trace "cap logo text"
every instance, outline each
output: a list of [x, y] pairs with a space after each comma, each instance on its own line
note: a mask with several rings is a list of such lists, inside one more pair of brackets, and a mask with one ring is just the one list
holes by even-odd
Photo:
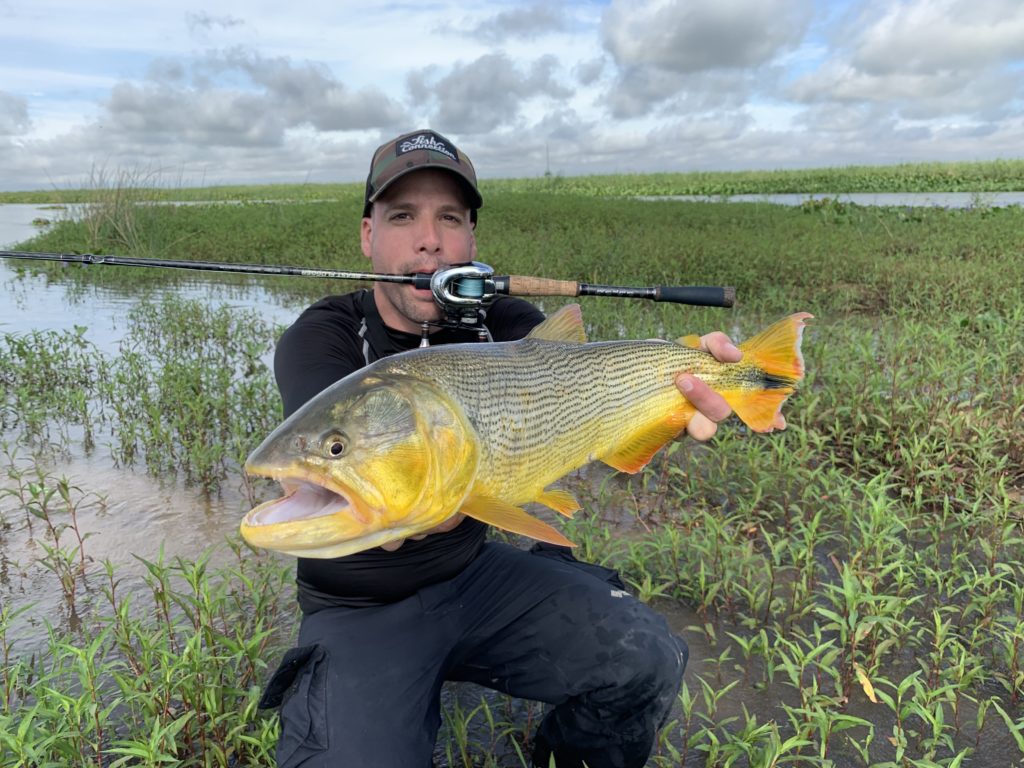
[[457, 155], [451, 147], [438, 139], [434, 134], [420, 134], [404, 140], [399, 143], [397, 147], [397, 155], [399, 155], [418, 150], [429, 150], [439, 152], [448, 157], [455, 162], [459, 162]]

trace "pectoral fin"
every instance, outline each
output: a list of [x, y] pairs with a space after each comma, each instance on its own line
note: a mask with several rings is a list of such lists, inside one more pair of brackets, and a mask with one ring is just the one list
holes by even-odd
[[495, 527], [541, 541], [562, 546], [574, 547], [575, 545], [553, 527], [536, 518], [519, 508], [500, 500], [489, 497], [471, 497], [464, 502], [460, 511], [465, 514]]

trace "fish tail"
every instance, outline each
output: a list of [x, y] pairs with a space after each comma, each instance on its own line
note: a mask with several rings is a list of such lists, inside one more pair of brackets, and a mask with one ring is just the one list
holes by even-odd
[[774, 324], [755, 336], [738, 345], [743, 353], [742, 365], [751, 366], [757, 373], [757, 380], [742, 388], [725, 391], [721, 393], [741, 420], [754, 431], [767, 432], [783, 427], [785, 423], [781, 416], [782, 403], [795, 391], [797, 384], [804, 378], [804, 363], [800, 347], [805, 320], [813, 318], [808, 312], [793, 314]]

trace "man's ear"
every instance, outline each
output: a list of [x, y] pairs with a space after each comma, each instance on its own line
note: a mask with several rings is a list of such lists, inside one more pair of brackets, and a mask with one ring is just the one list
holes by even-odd
[[364, 217], [361, 221], [360, 237], [362, 252], [367, 258], [371, 258], [372, 227], [372, 210], [371, 217]]

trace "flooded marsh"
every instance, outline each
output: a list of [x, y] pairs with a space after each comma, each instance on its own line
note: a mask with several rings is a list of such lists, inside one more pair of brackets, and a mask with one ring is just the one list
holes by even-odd
[[[636, 476], [590, 466], [563, 481], [585, 506], [563, 529], [585, 558], [616, 567], [636, 594], [661, 610], [692, 648], [684, 685], [649, 766], [1006, 766], [1024, 759], [1024, 283], [1024, 212], [1019, 207], [952, 210], [865, 207], [835, 201], [792, 208], [760, 204], [646, 203], [556, 192], [525, 195], [496, 186], [480, 219], [480, 258], [501, 272], [615, 284], [716, 284], [737, 286], [739, 301], [732, 311], [595, 298], [581, 300], [590, 339], [672, 337], [722, 328], [739, 340], [794, 310], [816, 315], [803, 340], [808, 380], [786, 407], [787, 431], [757, 436], [732, 419], [707, 446], [675, 441]], [[242, 513], [274, 490], [245, 478], [239, 464], [279, 419], [280, 405], [268, 365], [276, 335], [306, 301], [354, 286], [323, 281], [188, 280], [170, 271], [0, 266], [0, 658], [0, 765], [268, 765], [276, 736], [276, 715], [255, 710], [259, 689], [297, 625], [290, 561], [243, 547], [235, 532]], [[357, 245], [358, 200], [145, 210], [129, 226], [61, 221], [31, 243], [30, 248], [363, 269]], [[443, 766], [523, 766], [542, 707], [461, 685], [448, 687], [436, 761]]]

